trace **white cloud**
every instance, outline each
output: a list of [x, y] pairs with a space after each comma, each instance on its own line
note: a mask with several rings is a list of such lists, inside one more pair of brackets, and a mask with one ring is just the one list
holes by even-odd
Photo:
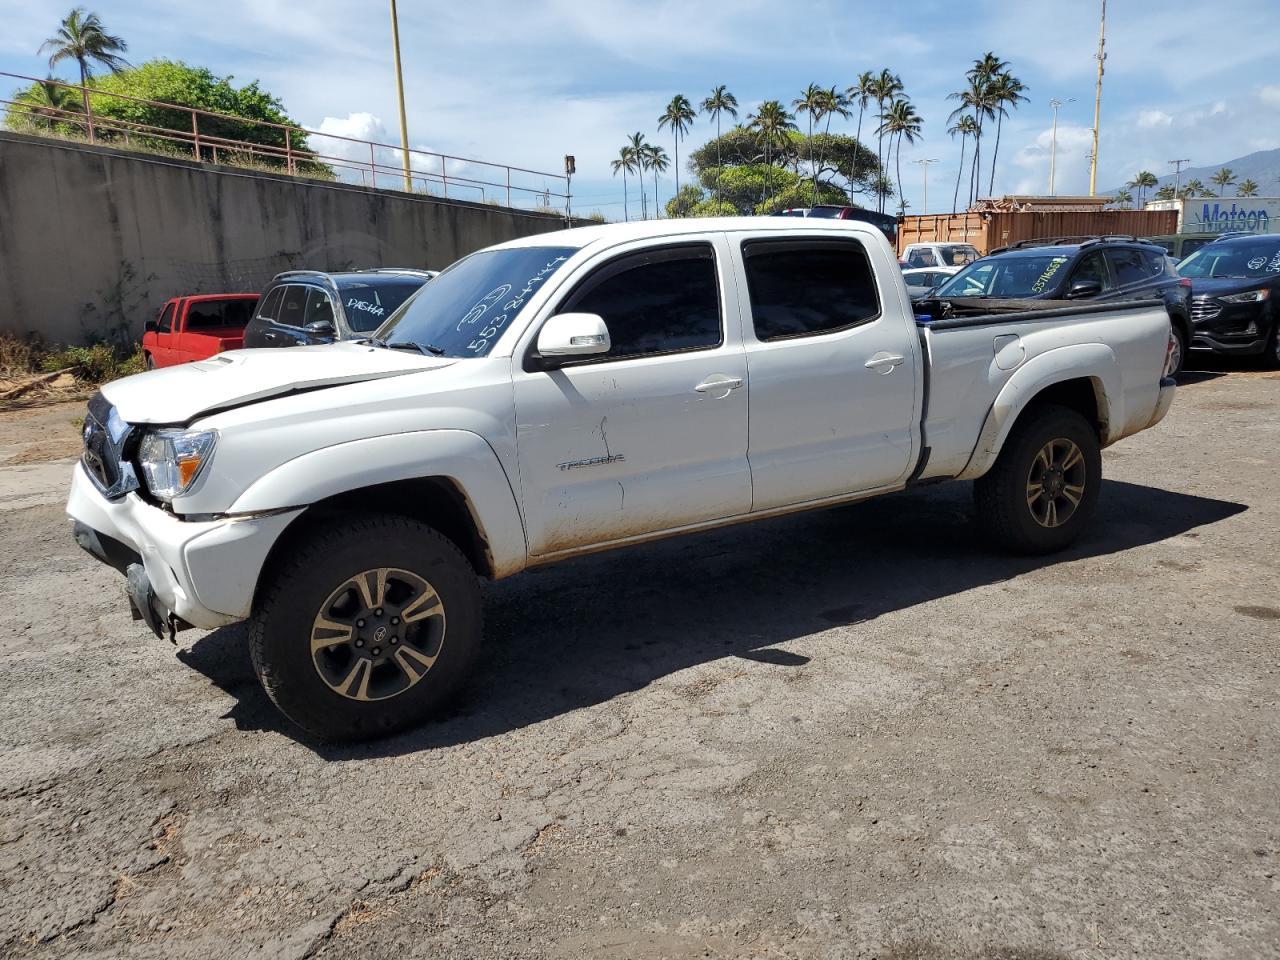
[[1137, 119], [1138, 127], [1146, 129], [1171, 126], [1173, 122], [1172, 115], [1157, 109], [1139, 111]]
[[1258, 90], [1259, 99], [1265, 104], [1269, 106], [1280, 106], [1280, 85], [1265, 85]]

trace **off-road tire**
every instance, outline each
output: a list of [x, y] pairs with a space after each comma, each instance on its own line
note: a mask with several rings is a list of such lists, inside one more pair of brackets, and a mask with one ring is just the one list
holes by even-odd
[[[975, 482], [974, 494], [979, 523], [987, 537], [998, 546], [1018, 554], [1045, 554], [1066, 548], [1078, 538], [1090, 521], [1095, 510], [1102, 480], [1100, 443], [1095, 428], [1076, 411], [1062, 406], [1045, 404], [1026, 411], [1016, 423], [995, 463], [988, 473]], [[1057, 527], [1046, 527], [1038, 521], [1028, 501], [1028, 479], [1038, 455], [1052, 441], [1071, 441], [1083, 456], [1084, 492], [1070, 516]]]
[[[386, 736], [420, 724], [447, 703], [466, 678], [478, 655], [482, 634], [482, 606], [478, 579], [470, 563], [452, 541], [425, 524], [397, 515], [372, 514], [334, 521], [289, 545], [287, 556], [270, 570], [258, 591], [248, 633], [253, 666], [268, 696], [287, 718], [318, 739], [329, 741], [357, 741]], [[314, 620], [331, 593], [348, 579], [365, 570], [396, 567], [421, 577], [433, 587], [444, 609], [446, 625], [437, 660], [415, 685], [386, 700], [360, 701], [343, 696], [322, 679], [312, 658], [311, 641]]]

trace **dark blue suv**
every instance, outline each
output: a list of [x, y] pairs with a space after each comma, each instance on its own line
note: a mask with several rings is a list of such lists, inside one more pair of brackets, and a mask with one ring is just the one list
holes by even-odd
[[1163, 247], [1131, 237], [1068, 237], [1024, 241], [996, 250], [972, 262], [940, 286], [928, 300], [919, 302], [916, 307], [930, 313], [935, 302], [973, 299], [1027, 301], [1026, 310], [1050, 306], [1042, 301], [1081, 301], [1162, 300], [1168, 311], [1177, 345], [1170, 371], [1179, 372], [1192, 341], [1190, 281], [1180, 277]]
[[1280, 253], [1280, 235], [1265, 234], [1217, 240], [1200, 248], [1178, 264], [1178, 272], [1192, 283], [1191, 315], [1193, 323], [1192, 348], [1210, 350], [1216, 353], [1259, 356], [1268, 367], [1280, 367]]
[[277, 275], [259, 299], [255, 314], [245, 329], [244, 347], [286, 347], [363, 338], [371, 334], [406, 300], [434, 276], [436, 272], [406, 268], [343, 272], [291, 271]]

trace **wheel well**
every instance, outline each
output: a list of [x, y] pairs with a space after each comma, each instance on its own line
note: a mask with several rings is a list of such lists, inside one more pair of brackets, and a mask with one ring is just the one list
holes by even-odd
[[264, 564], [259, 584], [265, 582], [273, 564], [288, 553], [291, 546], [326, 520], [371, 512], [395, 514], [411, 518], [430, 526], [453, 542], [465, 555], [479, 575], [489, 577], [493, 575], [493, 566], [487, 543], [482, 536], [466, 496], [451, 479], [443, 477], [428, 477], [391, 482], [350, 490], [312, 504], [289, 525], [274, 544]]
[[1058, 405], [1074, 410], [1082, 415], [1097, 431], [1100, 439], [1105, 438], [1107, 426], [1105, 412], [1099, 402], [1097, 384], [1090, 378], [1077, 378], [1053, 384], [1041, 390], [1027, 405], [1019, 416], [1019, 420], [1032, 409], [1046, 405]]

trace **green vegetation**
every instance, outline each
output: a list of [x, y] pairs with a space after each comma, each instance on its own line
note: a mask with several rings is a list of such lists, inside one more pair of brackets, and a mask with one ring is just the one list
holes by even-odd
[[[993, 193], [1002, 121], [1010, 110], [1027, 101], [1025, 84], [1009, 72], [1009, 64], [989, 51], [984, 56], [976, 60], [966, 75], [966, 84], [964, 88], [949, 95], [950, 99], [958, 100], [959, 105], [948, 118], [954, 124], [948, 132], [961, 134], [961, 171], [966, 140], [972, 136], [974, 146], [970, 170], [969, 204], [975, 202], [980, 192], [982, 164], [981, 153], [985, 122], [996, 120], [996, 138], [992, 154], [988, 184], [988, 194]], [[974, 122], [961, 125], [960, 120], [969, 117]], [[953, 213], [957, 203], [953, 200]]]
[[140, 345], [135, 343], [125, 347], [102, 341], [88, 346], [48, 346], [36, 336], [20, 337], [9, 334], [0, 334], [0, 380], [19, 380], [32, 375], [66, 370], [84, 384], [100, 384], [145, 370], [145, 361]]

